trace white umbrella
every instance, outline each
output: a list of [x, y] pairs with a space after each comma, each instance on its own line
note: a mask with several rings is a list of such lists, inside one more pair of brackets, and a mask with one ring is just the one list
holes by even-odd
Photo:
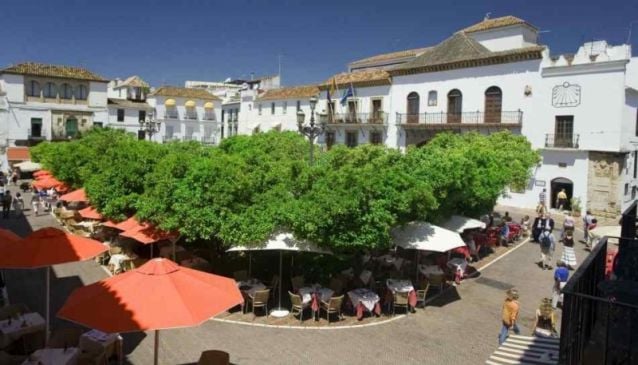
[[42, 168], [41, 164], [33, 162], [29, 160], [30, 161], [25, 161], [20, 163], [14, 164], [14, 166], [19, 168], [21, 171], [26, 172], [31, 172], [39, 170]]
[[458, 233], [426, 222], [411, 222], [404, 226], [395, 228], [391, 232], [394, 244], [405, 249], [412, 249], [416, 250], [415, 257], [415, 263], [417, 268], [416, 273], [416, 280], [418, 283], [418, 264], [420, 251], [446, 252], [459, 247], [463, 247], [466, 245]]
[[449, 230], [454, 231], [458, 233], [462, 233], [466, 230], [473, 229], [484, 229], [487, 225], [483, 222], [475, 219], [457, 215], [452, 215], [449, 220], [442, 224], [442, 228], [443, 227]]
[[323, 249], [309, 242], [296, 239], [292, 233], [286, 232], [273, 234], [270, 238], [260, 246], [255, 247], [241, 246], [235, 246], [227, 250], [227, 252], [252, 251], [279, 251], [279, 276], [280, 280], [279, 287], [279, 300], [278, 307], [269, 314], [276, 317], [284, 317], [290, 312], [281, 306], [282, 287], [281, 282], [283, 267], [283, 251], [308, 252], [323, 254], [332, 254], [330, 250]]

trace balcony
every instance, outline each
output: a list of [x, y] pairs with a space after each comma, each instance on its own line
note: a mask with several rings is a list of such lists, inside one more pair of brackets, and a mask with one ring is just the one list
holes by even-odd
[[28, 139], [30, 140], [37, 141], [44, 140], [46, 139], [45, 132], [43, 128], [38, 128], [34, 129], [29, 129], [28, 132]]
[[328, 125], [338, 125], [342, 124], [351, 125], [387, 125], [387, 114], [383, 112], [376, 112], [374, 113], [347, 113], [328, 115]]
[[209, 137], [202, 137], [201, 140], [202, 143], [208, 145], [215, 145], [216, 143], [216, 138], [212, 136], [207, 136]]
[[186, 142], [187, 141], [198, 141], [198, 137], [197, 136], [189, 135], [184, 135], [182, 138], [182, 140]]
[[560, 357], [560, 364], [604, 365], [619, 364], [638, 364], [638, 279], [638, 240], [636, 240], [636, 203], [622, 216], [622, 238], [603, 237], [569, 280], [563, 289], [564, 296], [562, 310]]
[[177, 111], [166, 111], [164, 115], [164, 118], [167, 119], [179, 119], [179, 115]]
[[59, 131], [55, 132], [55, 130], [52, 134], [52, 138], [50, 138], [54, 141], [59, 141], [75, 139], [80, 137], [80, 133], [78, 132], [73, 133], [69, 133], [65, 131]]
[[198, 116], [196, 112], [186, 112], [184, 115], [184, 119], [187, 120], [198, 120]]
[[466, 128], [470, 129], [483, 128], [521, 128], [523, 119], [523, 112], [519, 110], [515, 111], [504, 111], [500, 113], [471, 112], [455, 113], [448, 113], [442, 112], [436, 113], [407, 114], [397, 113], [396, 118], [396, 123], [406, 129], [453, 129]]
[[545, 148], [556, 148], [579, 149], [579, 134], [545, 134]]
[[208, 121], [214, 121], [216, 120], [215, 115], [214, 113], [205, 113], [203, 117], [203, 120]]

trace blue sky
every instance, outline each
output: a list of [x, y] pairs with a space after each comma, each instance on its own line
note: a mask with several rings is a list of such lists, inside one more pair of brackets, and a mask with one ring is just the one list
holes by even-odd
[[224, 1], [186, 0], [159, 1], [141, 0], [69, 1], [49, 0], [4, 0], [0, 6], [0, 66], [26, 61], [84, 66], [108, 78], [121, 77], [138, 74], [155, 86], [166, 84], [182, 85], [185, 80], [218, 80], [247, 77], [253, 72], [257, 75], [277, 73], [278, 56], [282, 55], [283, 83], [289, 85], [323, 81], [333, 74], [343, 71], [349, 61], [375, 54], [436, 44], [458, 30], [479, 21], [490, 11], [492, 17], [515, 14], [542, 29], [541, 42], [550, 46], [552, 53], [574, 52], [582, 42], [594, 39], [606, 39], [613, 44], [626, 42], [630, 23], [636, 21], [631, 42], [635, 49], [638, 44], [638, 0], [564, 0], [560, 1], [478, 0], [457, 1], [403, 0], [330, 0], [308, 1], [228, 0]]

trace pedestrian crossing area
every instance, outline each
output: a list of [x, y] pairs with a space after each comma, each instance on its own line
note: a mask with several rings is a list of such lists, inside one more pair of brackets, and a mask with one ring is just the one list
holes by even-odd
[[510, 335], [506, 341], [494, 352], [486, 362], [489, 365], [516, 365], [520, 364], [549, 365], [553, 365], [558, 364], [559, 348], [560, 339], [556, 338], [545, 338], [526, 336], [514, 335]]

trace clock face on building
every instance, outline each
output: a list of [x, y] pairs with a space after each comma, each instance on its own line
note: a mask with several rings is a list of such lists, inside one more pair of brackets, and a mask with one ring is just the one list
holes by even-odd
[[574, 107], [580, 105], [581, 95], [581, 87], [575, 84], [571, 84], [568, 82], [564, 82], [563, 84], [555, 86], [552, 90], [552, 106], [559, 108], [566, 107]]

